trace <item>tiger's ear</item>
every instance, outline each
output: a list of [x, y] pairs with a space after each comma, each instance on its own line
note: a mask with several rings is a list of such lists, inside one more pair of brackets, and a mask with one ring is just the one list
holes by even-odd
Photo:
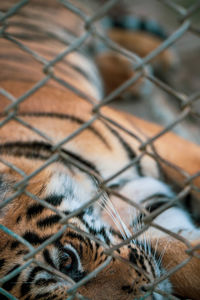
[[[160, 45], [167, 36], [157, 23], [151, 20], [141, 19], [130, 16], [126, 16], [115, 19], [107, 18], [103, 24], [107, 31], [107, 34], [110, 39], [126, 49], [136, 54], [142, 58], [146, 56]], [[107, 93], [112, 91], [124, 82], [135, 75], [131, 62], [127, 57], [118, 53], [107, 49], [103, 52], [101, 47], [99, 53], [96, 59], [97, 64], [102, 75], [105, 80], [105, 89]], [[173, 50], [165, 50], [154, 58], [151, 62], [151, 66], [156, 73], [160, 74], [164, 74], [171, 68], [177, 65], [177, 58]], [[144, 88], [147, 89], [147, 85], [144, 79], [140, 78], [137, 83], [129, 88], [129, 92], [140, 95]]]
[[[162, 264], [165, 270], [166, 271], [170, 271], [179, 264], [183, 263], [182, 267], [177, 271], [172, 274], [169, 278], [172, 284], [173, 292], [176, 296], [192, 299], [199, 300], [200, 292], [200, 250], [195, 250], [193, 257], [192, 254], [187, 254], [187, 249], [186, 245], [179, 241], [169, 237], [167, 238], [163, 238], [159, 240], [158, 245], [158, 252], [160, 248], [160, 254], [166, 248], [165, 252], [162, 259]], [[191, 246], [200, 245], [200, 240], [194, 242]], [[194, 256], [198, 254], [198, 257]]]

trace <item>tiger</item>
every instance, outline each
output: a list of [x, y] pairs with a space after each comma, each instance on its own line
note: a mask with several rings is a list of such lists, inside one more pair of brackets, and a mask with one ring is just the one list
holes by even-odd
[[[170, 132], [162, 136], [141, 152], [141, 147], [147, 140], [161, 131], [162, 127], [104, 105], [95, 113], [94, 108], [103, 99], [106, 92], [111, 92], [120, 84], [134, 75], [129, 61], [119, 54], [96, 48], [96, 58], [82, 50], [71, 51], [59, 61], [44, 69], [58, 55], [70, 47], [70, 42], [82, 38], [83, 24], [79, 17], [61, 4], [51, 0], [47, 2], [36, 0], [29, 3], [25, 1], [13, 16], [12, 7], [17, 4], [15, 0], [1, 1], [2, 16], [8, 15], [1, 41], [0, 64], [1, 99], [0, 104], [1, 119], [0, 138], [0, 183], [1, 199], [0, 203], [1, 237], [0, 249], [1, 299], [21, 299], [26, 300], [47, 299], [84, 299], [107, 300], [151, 299], [155, 300], [168, 299], [172, 294], [181, 298], [200, 299], [200, 264], [198, 246], [200, 239], [200, 231], [188, 212], [182, 205], [173, 205], [176, 197], [184, 184], [184, 173], [195, 174], [200, 168], [200, 152], [198, 146]], [[125, 24], [126, 18], [122, 18], [123, 22], [111, 22], [112, 26], [107, 29], [113, 41], [122, 45], [145, 56], [162, 42], [159, 36], [152, 35], [148, 27], [143, 31], [132, 31]], [[171, 63], [172, 53], [167, 50], [157, 59], [167, 67]], [[133, 95], [146, 86], [143, 78], [137, 82], [137, 87], [129, 87]], [[155, 214], [151, 224], [145, 227], [145, 218], [151, 216], [148, 212], [154, 213], [171, 203], [159, 214]], [[193, 256], [188, 257], [186, 240], [190, 241], [190, 247], [197, 246]], [[187, 261], [174, 273], [167, 277], [165, 273], [183, 262]], [[198, 199], [198, 193], [192, 192], [185, 196], [187, 202], [188, 197]], [[194, 181], [196, 187], [200, 187], [200, 180], [197, 176]]]

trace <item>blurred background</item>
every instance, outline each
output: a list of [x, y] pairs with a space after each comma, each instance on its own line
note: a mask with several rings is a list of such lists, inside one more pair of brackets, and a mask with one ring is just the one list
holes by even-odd
[[[136, 17], [140, 17], [153, 20], [159, 23], [169, 37], [181, 24], [181, 13], [192, 10], [189, 19], [193, 30], [189, 30], [183, 34], [183, 36], [172, 45], [171, 49], [177, 57], [177, 62], [176, 66], [165, 74], [160, 74], [159, 78], [176, 91], [185, 97], [196, 96], [196, 100], [192, 105], [193, 111], [188, 117], [173, 129], [179, 135], [196, 143], [200, 144], [200, 54], [200, 1], [190, 0], [163, 1], [161, 0], [133, 0], [129, 1], [121, 0], [109, 11], [109, 16], [113, 18], [125, 15]], [[130, 97], [122, 95], [122, 99], [111, 103], [111, 106], [130, 112], [144, 119], [152, 121], [160, 124], [166, 126], [171, 122], [177, 118], [180, 112], [181, 104], [177, 98], [165, 92], [160, 88], [153, 86], [154, 92], [154, 98], [147, 95], [139, 97]], [[93, 1], [87, 0], [87, 4], [94, 11], [106, 1], [99, 0]], [[195, 4], [195, 10], [193, 8]]]

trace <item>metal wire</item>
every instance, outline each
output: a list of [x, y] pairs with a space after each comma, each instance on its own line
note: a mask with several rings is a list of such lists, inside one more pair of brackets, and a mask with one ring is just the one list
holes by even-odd
[[[0, 88], [0, 95], [9, 100], [9, 104], [1, 114], [4, 118], [0, 123], [0, 128], [5, 127], [12, 119], [24, 127], [29, 129], [35, 134], [41, 137], [50, 144], [52, 153], [41, 167], [28, 175], [9, 161], [0, 157], [0, 162], [16, 172], [21, 176], [21, 180], [13, 186], [14, 193], [0, 203], [0, 208], [5, 207], [17, 197], [23, 194], [31, 198], [36, 202], [50, 209], [60, 217], [61, 229], [38, 247], [34, 247], [22, 237], [5, 226], [0, 225], [0, 230], [14, 238], [28, 248], [28, 254], [24, 255], [24, 264], [19, 267], [12, 272], [0, 279], [0, 285], [11, 279], [33, 263], [42, 267], [59, 277], [70, 282], [69, 299], [74, 299], [75, 295], [79, 299], [87, 299], [78, 293], [78, 289], [92, 279], [108, 265], [113, 257], [118, 259], [114, 251], [127, 244], [132, 240], [145, 232], [150, 225], [172, 236], [185, 244], [188, 257], [178, 265], [164, 274], [146, 287], [147, 291], [146, 297], [151, 294], [152, 289], [168, 299], [179, 299], [173, 295], [165, 294], [158, 289], [158, 284], [189, 263], [193, 256], [200, 258], [196, 251], [200, 248], [200, 244], [192, 247], [189, 241], [170, 231], [154, 223], [154, 218], [175, 203], [186, 196], [191, 190], [198, 190], [194, 182], [200, 175], [200, 170], [195, 174], [190, 175], [162, 158], [155, 152], [148, 151], [159, 138], [171, 131], [175, 126], [191, 115], [196, 113], [193, 105], [200, 99], [200, 92], [188, 95], [181, 93], [163, 81], [148, 72], [147, 65], [157, 56], [176, 42], [188, 32], [197, 32], [191, 19], [200, 7], [200, 2], [197, 1], [187, 9], [173, 1], [158, 0], [164, 5], [176, 12], [178, 16], [179, 26], [163, 43], [145, 57], [141, 58], [136, 54], [116, 44], [98, 30], [96, 23], [107, 15], [121, 1], [115, 0], [105, 1], [98, 11], [88, 15], [75, 4], [65, 0], [54, 0], [65, 10], [69, 10], [84, 23], [84, 33], [73, 40], [69, 46], [65, 46], [64, 50], [49, 60], [38, 53], [8, 31], [10, 18], [17, 14], [25, 5], [29, 5], [30, 0], [23, 0], [11, 6], [9, 10], [0, 14], [0, 38], [7, 40], [12, 45], [17, 47], [41, 66], [43, 77], [38, 80], [32, 88], [17, 98], [4, 89]], [[136, 74], [129, 79], [98, 103], [93, 98], [57, 76], [53, 68], [67, 56], [74, 51], [80, 51], [81, 46], [86, 44], [90, 38], [103, 42], [106, 47], [129, 59]], [[101, 109], [115, 99], [141, 78], [148, 80], [159, 89], [176, 98], [180, 105], [179, 116], [154, 136], [144, 141], [128, 129], [105, 115]], [[19, 106], [46, 85], [51, 79], [65, 89], [69, 89], [90, 104], [95, 115], [90, 119], [86, 121], [74, 132], [55, 144], [50, 137], [39, 129], [29, 124], [18, 113]], [[74, 139], [98, 120], [111, 124], [137, 141], [141, 153], [128, 164], [105, 180], [75, 159], [63, 152], [63, 145]], [[185, 180], [181, 191], [167, 204], [150, 214], [138, 204], [114, 191], [108, 186], [109, 182], [139, 162], [145, 155], [149, 155], [179, 173]], [[48, 166], [60, 159], [63, 159], [82, 170], [96, 177], [99, 181], [102, 190], [85, 204], [67, 216], [50, 204], [28, 191], [29, 181]], [[110, 248], [96, 237], [82, 231], [67, 222], [73, 217], [97, 201], [104, 191], [114, 195], [126, 203], [133, 206], [146, 215], [144, 219], [144, 225], [136, 232], [126, 240]], [[104, 247], [104, 253], [108, 256], [107, 260], [77, 283], [55, 269], [36, 260], [36, 254], [60, 237], [67, 228], [72, 228], [84, 236], [95, 241]], [[0, 293], [9, 299], [17, 299], [0, 286]]]

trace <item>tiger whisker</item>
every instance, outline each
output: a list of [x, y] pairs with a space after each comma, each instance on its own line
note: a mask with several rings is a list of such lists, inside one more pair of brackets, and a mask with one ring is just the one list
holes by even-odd
[[116, 226], [120, 232], [124, 240], [126, 239], [126, 236], [121, 228], [120, 224], [121, 225], [117, 218], [113, 215], [111, 209], [107, 207], [105, 208], [104, 208], [103, 204], [102, 204], [98, 202], [98, 205], [103, 208], [106, 209], [105, 210], [111, 218]]
[[121, 218], [119, 213], [118, 212], [116, 208], [110, 199], [107, 202], [107, 206], [108, 204], [110, 208], [113, 212], [120, 223], [125, 233], [127, 238], [129, 238], [131, 235], [131, 233], [126, 225]]
[[168, 239], [168, 241], [165, 246], [161, 253], [160, 254], [158, 261], [158, 265], [160, 266], [164, 255], [166, 251], [170, 241]]

